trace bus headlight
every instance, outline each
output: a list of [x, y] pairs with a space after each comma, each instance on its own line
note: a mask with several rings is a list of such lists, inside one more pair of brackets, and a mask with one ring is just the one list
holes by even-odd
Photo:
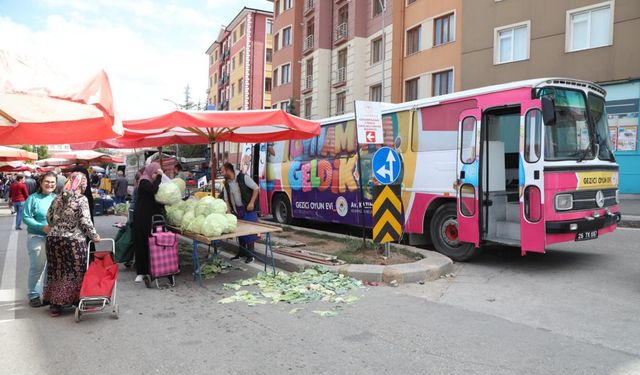
[[573, 198], [572, 194], [558, 194], [555, 198], [555, 209], [559, 211], [571, 210], [573, 207]]

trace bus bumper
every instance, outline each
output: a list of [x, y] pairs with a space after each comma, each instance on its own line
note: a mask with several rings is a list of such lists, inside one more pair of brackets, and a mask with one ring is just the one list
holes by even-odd
[[593, 217], [562, 221], [556, 221], [546, 222], [546, 233], [551, 234], [560, 234], [573, 233], [588, 232], [598, 230], [609, 227], [619, 222], [621, 218], [621, 214], [618, 212], [616, 213], [608, 213], [599, 217]]

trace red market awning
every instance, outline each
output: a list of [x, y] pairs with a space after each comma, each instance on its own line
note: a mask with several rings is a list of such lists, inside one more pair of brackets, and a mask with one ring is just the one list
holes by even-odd
[[0, 49], [0, 144], [31, 144], [35, 145], [54, 144], [63, 144], [92, 141], [113, 138], [121, 135], [121, 125], [114, 120], [113, 99], [108, 77], [104, 71], [100, 71], [89, 77], [74, 79], [55, 71], [44, 61], [14, 54]]
[[37, 154], [32, 152], [17, 148], [2, 146], [0, 146], [0, 161], [4, 162], [9, 161], [32, 160], [37, 160]]
[[222, 111], [176, 111], [147, 119], [123, 121], [124, 133], [121, 138], [70, 145], [74, 149], [157, 147], [174, 144], [208, 144], [223, 141], [228, 141], [242, 143], [251, 143], [270, 142], [283, 140], [306, 139], [320, 134], [320, 126], [318, 122], [302, 119], [281, 110]]
[[63, 159], [67, 160], [67, 164], [73, 164], [82, 162], [91, 163], [95, 163], [102, 164], [111, 163], [115, 164], [124, 162], [124, 158], [122, 157], [111, 155], [90, 150], [75, 150], [73, 151], [55, 153], [53, 156], [56, 160]]

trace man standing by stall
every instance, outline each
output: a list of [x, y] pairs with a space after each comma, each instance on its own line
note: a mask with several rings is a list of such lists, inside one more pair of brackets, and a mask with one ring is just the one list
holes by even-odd
[[117, 177], [112, 185], [113, 193], [115, 197], [115, 203], [117, 204], [121, 203], [125, 203], [125, 199], [127, 194], [128, 182], [124, 175], [123, 171], [119, 170], [117, 173]]
[[[225, 179], [223, 194], [223, 198], [227, 204], [228, 210], [237, 216], [238, 219], [248, 221], [257, 222], [258, 201], [259, 189], [258, 185], [248, 176], [241, 172], [237, 174], [232, 164], [227, 162], [223, 164], [222, 172]], [[255, 241], [259, 238], [255, 235], [243, 236], [238, 238], [240, 247], [238, 254], [230, 259], [235, 260], [243, 256], [246, 258], [245, 263], [251, 263], [254, 259], [253, 255], [255, 246]]]

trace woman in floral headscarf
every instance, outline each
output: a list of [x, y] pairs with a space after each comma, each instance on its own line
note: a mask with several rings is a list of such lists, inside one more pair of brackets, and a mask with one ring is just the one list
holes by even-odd
[[47, 214], [50, 229], [47, 236], [46, 250], [48, 267], [47, 272], [47, 284], [43, 298], [51, 303], [50, 312], [52, 316], [59, 316], [63, 306], [77, 303], [86, 267], [88, 253], [86, 239], [87, 237], [96, 242], [101, 241], [91, 220], [88, 200], [83, 194], [87, 186], [87, 179], [83, 173], [75, 172], [70, 175], [65, 184], [63, 193], [55, 198]]

